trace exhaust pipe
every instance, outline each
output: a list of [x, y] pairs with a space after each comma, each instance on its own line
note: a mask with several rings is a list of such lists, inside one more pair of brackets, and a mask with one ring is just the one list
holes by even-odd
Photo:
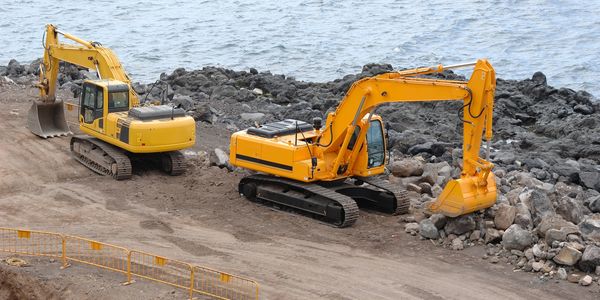
[[27, 128], [33, 133], [43, 138], [62, 136], [72, 134], [68, 126], [66, 119], [62, 101], [55, 101], [50, 103], [34, 101], [28, 112], [28, 119]]

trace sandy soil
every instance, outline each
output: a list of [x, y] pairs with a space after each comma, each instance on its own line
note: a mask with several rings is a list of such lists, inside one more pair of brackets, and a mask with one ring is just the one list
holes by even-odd
[[[362, 212], [358, 222], [351, 228], [337, 229], [300, 215], [281, 211], [246, 201], [236, 191], [237, 182], [244, 175], [202, 165], [202, 158], [193, 155], [189, 160], [190, 170], [180, 177], [169, 177], [149, 166], [138, 165], [131, 180], [118, 182], [91, 172], [69, 156], [68, 138], [39, 139], [25, 128], [27, 110], [36, 93], [34, 89], [0, 85], [0, 226], [55, 231], [83, 236], [149, 252], [254, 278], [261, 284], [261, 299], [460, 299], [467, 298], [490, 299], [599, 299], [599, 286], [585, 288], [562, 281], [542, 281], [533, 274], [514, 272], [510, 265], [482, 262], [483, 248], [475, 247], [458, 252], [436, 247], [429, 241], [423, 241], [405, 234], [398, 217]], [[122, 275], [82, 266], [60, 270], [58, 264], [34, 259], [32, 265], [22, 277], [53, 283], [44, 287], [61, 298], [137, 298], [145, 294], [160, 299], [170, 299], [182, 294], [167, 286], [142, 281], [126, 287], [120, 285]], [[218, 126], [199, 125], [196, 151], [218, 147], [227, 148], [229, 133]], [[14, 267], [4, 266], [0, 275], [10, 272], [25, 272]], [[98, 277], [102, 280], [89, 280]]]

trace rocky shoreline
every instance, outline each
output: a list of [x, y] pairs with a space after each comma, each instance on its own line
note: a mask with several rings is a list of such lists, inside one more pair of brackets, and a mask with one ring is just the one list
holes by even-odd
[[[427, 215], [423, 208], [439, 194], [447, 181], [460, 173], [462, 126], [458, 112], [462, 106], [460, 102], [410, 103], [387, 105], [377, 109], [377, 113], [383, 116], [388, 130], [391, 159], [389, 177], [391, 182], [405, 186], [411, 195], [412, 214], [400, 217], [407, 233], [434, 241], [438, 245], [456, 250], [475, 245], [486, 245], [486, 255], [482, 258], [492, 263], [511, 263], [519, 270], [540, 273], [541, 278], [566, 280], [584, 285], [600, 284], [600, 102], [587, 92], [548, 86], [544, 75], [537, 71], [530, 80], [497, 80], [494, 116], [494, 135], [491, 157], [497, 179], [498, 201], [491, 209], [457, 218], [447, 218], [441, 215]], [[333, 110], [351, 84], [357, 79], [392, 70], [392, 65], [369, 64], [363, 67], [362, 73], [347, 75], [340, 79], [323, 83], [302, 82], [290, 77], [255, 70], [235, 71], [213, 67], [190, 71], [180, 68], [169, 74], [161, 74], [159, 82], [147, 84], [135, 83], [134, 87], [144, 102], [169, 102], [184, 108], [199, 122], [205, 122], [234, 131], [258, 124], [288, 118], [308, 121], [314, 117], [324, 117], [326, 111]], [[12, 60], [7, 67], [0, 67], [0, 84], [30, 84], [36, 77], [38, 61], [26, 66]], [[64, 65], [59, 80], [61, 88], [77, 92], [81, 80], [94, 77], [93, 73]], [[439, 78], [458, 79], [462, 77], [445, 71]], [[216, 164], [227, 164], [218, 158]]]

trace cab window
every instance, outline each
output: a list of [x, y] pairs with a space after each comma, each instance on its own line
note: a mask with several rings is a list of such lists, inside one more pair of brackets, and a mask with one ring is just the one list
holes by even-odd
[[84, 87], [83, 96], [83, 106], [85, 106], [89, 108], [93, 108], [95, 107], [96, 97], [96, 90], [93, 86], [89, 85], [85, 85]]
[[383, 129], [380, 121], [376, 120], [371, 120], [367, 135], [368, 166], [370, 168], [377, 167], [383, 165], [385, 161], [385, 146], [383, 133]]
[[109, 95], [108, 107], [110, 112], [125, 111], [129, 110], [129, 95], [128, 91], [119, 91], [117, 92], [110, 92]]

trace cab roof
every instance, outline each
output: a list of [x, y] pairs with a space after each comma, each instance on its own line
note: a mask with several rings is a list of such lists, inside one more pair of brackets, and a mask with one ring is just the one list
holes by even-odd
[[124, 82], [118, 80], [108, 79], [95, 79], [93, 80], [85, 80], [84, 83], [90, 83], [101, 87], [106, 88], [110, 91], [120, 91], [129, 90], [129, 86]]

